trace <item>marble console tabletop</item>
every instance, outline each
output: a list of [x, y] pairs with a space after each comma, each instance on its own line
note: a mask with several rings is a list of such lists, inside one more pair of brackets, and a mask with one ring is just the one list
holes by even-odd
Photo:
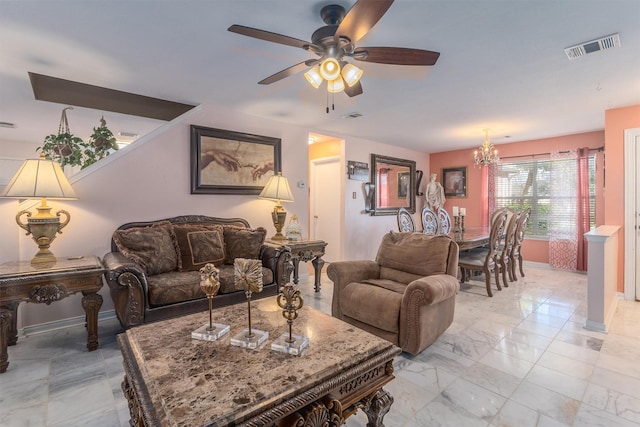
[[214, 309], [214, 322], [231, 324], [231, 332], [219, 341], [213, 342], [190, 339], [191, 332], [209, 321], [207, 312], [132, 328], [117, 337], [124, 355], [125, 371], [135, 388], [145, 388], [156, 419], [161, 425], [178, 426], [224, 425], [241, 423], [326, 382], [333, 384], [336, 375], [350, 369], [371, 368], [372, 363], [391, 360], [401, 350], [388, 342], [309, 307], [302, 307], [292, 332], [310, 337], [310, 346], [303, 356], [292, 356], [272, 351], [269, 344], [287, 330], [287, 324], [274, 298], [252, 301], [252, 328], [269, 331], [269, 339], [261, 350], [251, 350], [230, 345], [230, 338], [247, 326], [247, 303]]

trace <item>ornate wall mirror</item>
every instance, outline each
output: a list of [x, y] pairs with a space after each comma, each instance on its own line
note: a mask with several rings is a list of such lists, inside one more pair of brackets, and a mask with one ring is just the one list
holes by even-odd
[[416, 165], [415, 161], [408, 160], [374, 154], [371, 154], [371, 182], [376, 185], [373, 194], [373, 208], [370, 212], [371, 215], [393, 215], [397, 214], [399, 208], [404, 207], [411, 213], [415, 213], [416, 175]]

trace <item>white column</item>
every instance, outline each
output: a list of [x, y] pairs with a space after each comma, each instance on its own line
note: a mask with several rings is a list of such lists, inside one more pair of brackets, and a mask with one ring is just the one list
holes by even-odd
[[588, 242], [588, 300], [587, 317], [585, 329], [607, 333], [610, 324], [617, 305], [617, 281], [618, 236], [619, 226], [602, 225], [584, 234]]

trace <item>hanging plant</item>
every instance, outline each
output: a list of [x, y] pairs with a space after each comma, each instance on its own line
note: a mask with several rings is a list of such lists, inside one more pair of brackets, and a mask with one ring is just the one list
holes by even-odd
[[65, 107], [62, 112], [58, 133], [49, 135], [45, 137], [43, 145], [37, 148], [36, 151], [42, 151], [45, 155], [47, 159], [54, 160], [60, 163], [61, 167], [68, 166], [80, 166], [84, 168], [97, 161], [96, 155], [90, 144], [86, 143], [80, 138], [75, 136], [70, 132], [67, 119], [66, 110], [73, 109], [72, 107]]
[[103, 116], [100, 120], [100, 127], [93, 127], [93, 133], [90, 137], [90, 142], [94, 150], [97, 160], [101, 159], [109, 155], [110, 150], [118, 150], [119, 148], [115, 137], [111, 131], [106, 125], [106, 122]]

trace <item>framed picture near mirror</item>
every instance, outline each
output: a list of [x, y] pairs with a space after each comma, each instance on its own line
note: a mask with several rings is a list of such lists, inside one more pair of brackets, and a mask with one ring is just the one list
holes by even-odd
[[442, 184], [444, 189], [445, 197], [450, 198], [462, 198], [467, 197], [466, 174], [466, 167], [459, 167], [457, 168], [447, 168], [442, 170]]

